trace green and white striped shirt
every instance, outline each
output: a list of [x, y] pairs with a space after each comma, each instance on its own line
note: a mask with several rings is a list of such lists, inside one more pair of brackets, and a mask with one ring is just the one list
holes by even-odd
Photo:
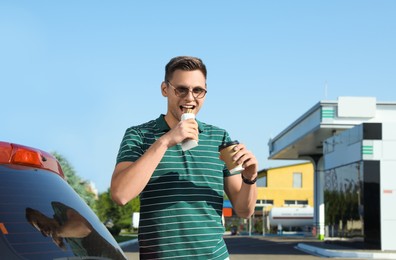
[[[139, 229], [139, 237], [140, 259], [217, 259], [222, 260], [228, 258], [228, 252], [223, 238], [224, 228], [221, 221], [224, 189], [223, 184], [224, 178], [230, 175], [224, 164], [219, 158], [218, 146], [224, 141], [229, 141], [230, 137], [226, 131], [217, 127], [197, 121], [199, 128], [199, 145], [190, 150], [183, 152], [180, 145], [169, 148], [154, 172], [148, 184], [140, 195], [141, 205]], [[117, 159], [117, 163], [125, 161], [136, 161], [157, 139], [170, 130], [162, 114], [160, 117], [144, 124], [127, 129], [121, 144]]]

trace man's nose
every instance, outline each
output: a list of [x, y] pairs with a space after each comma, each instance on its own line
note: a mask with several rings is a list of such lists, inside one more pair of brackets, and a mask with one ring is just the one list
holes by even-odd
[[195, 98], [193, 94], [193, 90], [191, 89], [189, 89], [189, 91], [185, 98], [188, 100], [195, 100]]

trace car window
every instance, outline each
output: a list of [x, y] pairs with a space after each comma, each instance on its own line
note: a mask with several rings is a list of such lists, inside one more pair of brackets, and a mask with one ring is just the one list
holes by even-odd
[[6, 251], [11, 255], [17, 255], [24, 259], [72, 259], [76, 257], [96, 257], [93, 259], [126, 259], [118, 244], [93, 212], [62, 178], [52, 172], [21, 166], [0, 166], [0, 251], [3, 257]]

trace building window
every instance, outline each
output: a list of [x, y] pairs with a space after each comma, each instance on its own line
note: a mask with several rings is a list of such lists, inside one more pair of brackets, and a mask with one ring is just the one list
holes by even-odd
[[293, 175], [293, 188], [302, 188], [302, 173], [300, 172], [294, 172]]
[[304, 205], [308, 205], [308, 200], [285, 200], [284, 202], [285, 206], [296, 206], [296, 205], [300, 206]]
[[258, 188], [259, 187], [267, 187], [267, 174], [264, 175], [258, 179], [256, 184]]
[[273, 200], [257, 200], [256, 203], [256, 205], [263, 205], [267, 206], [268, 205], [273, 205]]

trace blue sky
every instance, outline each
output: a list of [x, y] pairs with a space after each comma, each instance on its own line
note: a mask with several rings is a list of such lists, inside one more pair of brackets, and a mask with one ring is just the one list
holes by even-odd
[[374, 96], [379, 101], [396, 101], [396, 1], [340, 1], [209, 1], [153, 1], [21, 1], [1, 0], [0, 5], [0, 119], [0, 140], [32, 146], [49, 152], [55, 151], [65, 156], [81, 178], [94, 182], [100, 193], [106, 191], [109, 186], [120, 141], [127, 127], [145, 122], [166, 112], [166, 101], [159, 91], [164, 74], [164, 65], [175, 55], [191, 55], [201, 57], [208, 67], [208, 96], [198, 118], [202, 121], [227, 129], [233, 138], [245, 143], [257, 156], [260, 169], [281, 165], [289, 162], [268, 160], [268, 139], [275, 136], [305, 112], [321, 100], [336, 100], [340, 96]]

